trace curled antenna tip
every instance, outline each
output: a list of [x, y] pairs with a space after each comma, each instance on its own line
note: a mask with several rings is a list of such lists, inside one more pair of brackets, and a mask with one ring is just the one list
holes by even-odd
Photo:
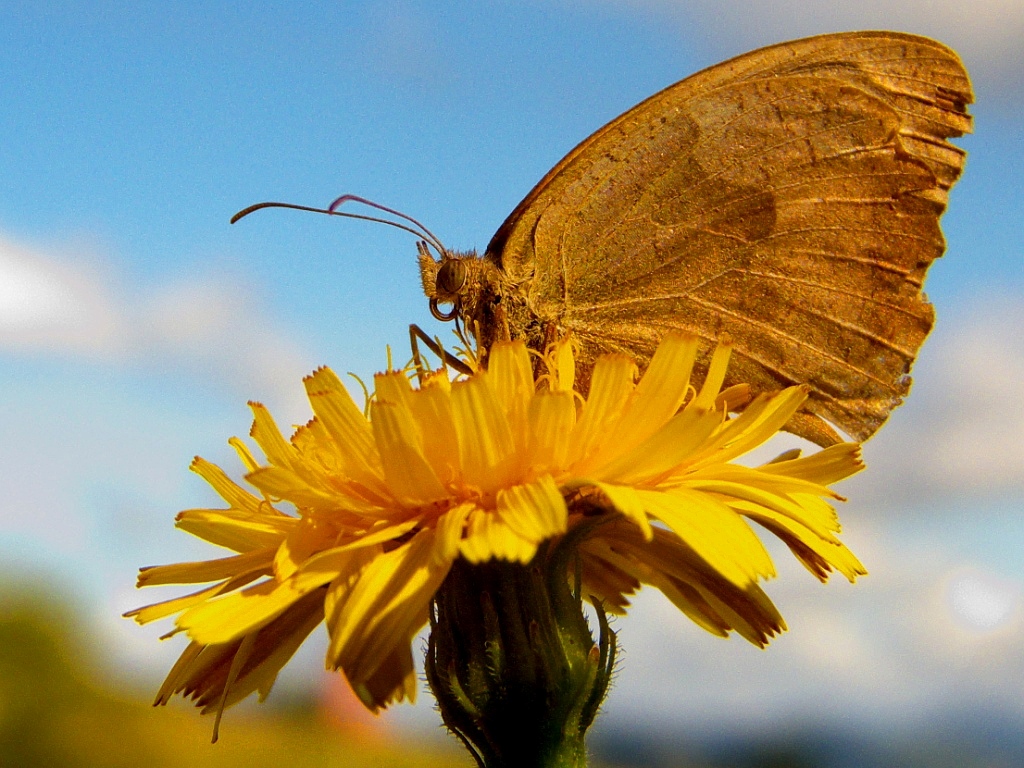
[[243, 210], [237, 212], [231, 217], [230, 222], [232, 225], [256, 209], [252, 206], [251, 206]]
[[258, 210], [269, 208], [284, 208], [312, 212], [326, 214], [343, 215], [341, 216], [354, 217], [348, 214], [339, 214], [325, 209], [280, 202], [262, 202], [250, 206], [238, 212], [231, 218], [230, 223], [233, 224], [244, 217]]
[[254, 204], [234, 214], [230, 220], [230, 224], [233, 224], [240, 220], [251, 213], [266, 207], [273, 207], [279, 205], [278, 203], [266, 202]]

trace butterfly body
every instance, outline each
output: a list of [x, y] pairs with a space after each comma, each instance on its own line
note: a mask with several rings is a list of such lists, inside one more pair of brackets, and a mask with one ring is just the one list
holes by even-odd
[[[809, 402], [791, 430], [824, 444], [840, 439], [829, 423], [859, 441], [872, 435], [909, 390], [909, 369], [933, 322], [933, 310], [921, 291], [926, 269], [946, 247], [938, 224], [949, 190], [963, 168], [964, 152], [946, 140], [970, 131], [970, 83], [956, 54], [935, 41], [889, 31], [819, 36], [754, 51], [696, 74], [650, 97], [585, 140], [548, 173], [500, 227], [483, 254], [443, 254], [440, 262], [421, 251], [420, 266], [427, 295], [454, 308], [441, 319], [462, 318], [485, 352], [498, 338], [522, 338], [537, 351], [556, 337], [570, 332], [579, 345], [583, 374], [578, 386], [587, 389], [589, 364], [601, 353], [622, 351], [644, 364], [664, 333], [688, 330], [706, 339], [705, 355], [724, 334], [736, 344], [728, 384], [745, 381], [757, 393], [805, 382], [811, 389]], [[467, 279], [436, 282], [450, 259], [463, 263], [446, 271]]]

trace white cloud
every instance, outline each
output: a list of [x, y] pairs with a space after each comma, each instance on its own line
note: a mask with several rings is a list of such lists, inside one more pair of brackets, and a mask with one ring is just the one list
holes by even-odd
[[862, 0], [856, 3], [845, 0], [600, 0], [626, 5], [673, 19], [688, 37], [702, 39], [723, 56], [739, 54], [748, 49], [809, 35], [847, 30], [892, 29], [930, 36], [951, 46], [962, 56], [982, 96], [1010, 101], [1009, 92], [1018, 93], [1024, 85], [1024, 4], [1017, 0], [979, 0], [975, 2], [960, 0]]
[[1024, 338], [1014, 331], [1024, 325], [1024, 308], [1021, 297], [1006, 298], [991, 303], [980, 313], [966, 320], [937, 346], [935, 366], [941, 373], [936, 385], [930, 387], [928, 400], [936, 409], [926, 441], [932, 452], [940, 477], [953, 477], [958, 485], [973, 489], [998, 487], [1009, 482], [1020, 488], [1024, 485], [1024, 354]]
[[251, 287], [231, 276], [214, 273], [173, 275], [157, 287], [139, 287], [120, 266], [77, 248], [43, 249], [24, 246], [0, 235], [0, 353], [105, 364], [114, 368], [184, 371], [202, 381], [237, 387], [250, 396], [282, 402], [297, 413], [302, 393], [297, 378], [313, 364], [302, 352], [297, 340], [282, 330], [256, 302]]
[[0, 237], [0, 347], [22, 351], [39, 350], [95, 356], [109, 355], [118, 344], [120, 322], [108, 282], [93, 265], [82, 259], [62, 261]]
[[[81, 248], [30, 248], [0, 236], [0, 356], [4, 370], [0, 392], [4, 438], [0, 443], [0, 477], [6, 494], [0, 508], [0, 551], [7, 556], [95, 573], [100, 564], [116, 561], [128, 578], [137, 564], [120, 546], [128, 541], [143, 550], [132, 556], [158, 557], [146, 549], [153, 540], [168, 541], [163, 559], [179, 558], [184, 545], [168, 533], [173, 513], [199, 499], [204, 487], [186, 469], [194, 453], [235, 461], [225, 442], [230, 435], [245, 435], [251, 418], [244, 404], [249, 397], [268, 403], [282, 427], [306, 421], [311, 415], [300, 378], [313, 367], [294, 338], [282, 330], [243, 282], [214, 274], [178, 274], [154, 287], [140, 286], [128, 271]], [[224, 467], [237, 476], [239, 467], [229, 462]]]
[[1024, 337], [1013, 330], [1024, 326], [1024, 296], [1006, 295], [971, 301], [958, 312], [942, 313], [933, 336], [927, 341], [914, 372], [914, 386], [910, 396], [865, 448], [869, 471], [850, 481], [843, 491], [853, 497], [913, 500], [924, 505], [937, 499], [1003, 497], [1024, 493]]
[[982, 636], [1007, 630], [1019, 622], [1021, 611], [1021, 585], [987, 572], [974, 569], [962, 569], [948, 575], [943, 591], [943, 603], [950, 617], [965, 631], [978, 636]]
[[605, 716], [613, 723], [657, 719], [651, 726], [695, 732], [726, 727], [735, 732], [769, 730], [787, 723], [862, 724], [886, 728], [913, 727], [965, 705], [978, 704], [1021, 716], [1024, 712], [1018, 689], [1024, 666], [1024, 623], [1020, 620], [1024, 573], [1006, 575], [987, 563], [967, 561], [956, 552], [955, 532], [936, 527], [920, 533], [920, 541], [908, 541], [891, 527], [880, 526], [872, 546], [858, 544], [854, 549], [869, 565], [870, 575], [851, 586], [839, 579], [822, 586], [781, 553], [776, 558], [781, 577], [765, 586], [791, 628], [762, 651], [734, 637], [726, 642], [701, 631], [652, 589], [642, 592], [631, 615], [616, 624], [625, 657]]

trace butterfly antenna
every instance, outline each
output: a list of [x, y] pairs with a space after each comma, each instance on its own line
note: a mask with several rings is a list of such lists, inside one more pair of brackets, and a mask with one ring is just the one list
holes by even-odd
[[442, 255], [447, 252], [440, 239], [436, 236], [424, 225], [414, 218], [399, 211], [359, 196], [351, 194], [346, 194], [337, 198], [327, 209], [335, 214], [338, 208], [347, 202], [356, 202], [401, 218], [418, 228], [420, 236], [426, 240]]
[[262, 202], [248, 207], [234, 214], [230, 220], [231, 225], [258, 210], [269, 208], [283, 208], [324, 214], [368, 221], [385, 224], [403, 230], [419, 238], [430, 237], [429, 243], [442, 254], [446, 252], [440, 241], [421, 224], [410, 217], [394, 212], [382, 206], [370, 204], [374, 207], [393, 213], [411, 221], [417, 225], [420, 229], [415, 229], [399, 222], [379, 217], [337, 211], [330, 208], [326, 209], [281, 202]]

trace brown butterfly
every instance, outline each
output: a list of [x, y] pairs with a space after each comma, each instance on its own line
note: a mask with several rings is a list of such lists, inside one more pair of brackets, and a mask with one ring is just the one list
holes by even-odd
[[[577, 338], [584, 366], [604, 351], [622, 351], [646, 361], [665, 332], [686, 329], [712, 341], [727, 333], [735, 343], [728, 383], [747, 382], [758, 392], [806, 382], [812, 388], [804, 415], [788, 429], [825, 445], [839, 439], [822, 418], [860, 441], [873, 434], [910, 388], [908, 371], [933, 322], [933, 309], [921, 292], [926, 269], [945, 250], [938, 219], [964, 163], [964, 152], [946, 141], [970, 130], [971, 87], [957, 54], [930, 39], [890, 31], [818, 36], [761, 49], [711, 67], [657, 93], [590, 136], [558, 163], [511, 213], [481, 256], [445, 252], [437, 263], [421, 248], [420, 268], [436, 317], [459, 317], [478, 330], [484, 350], [499, 337], [525, 338], [535, 350], [565, 331]], [[437, 302], [453, 304], [451, 313], [439, 313]]]
[[708, 340], [695, 372], [702, 377], [715, 340], [728, 334], [735, 344], [726, 386], [744, 381], [757, 393], [808, 383], [810, 399], [786, 429], [825, 446], [841, 439], [828, 422], [859, 441], [872, 436], [910, 389], [908, 372], [933, 322], [933, 309], [920, 290], [928, 267], [945, 250], [938, 220], [964, 164], [965, 152], [946, 141], [970, 131], [971, 85], [956, 53], [931, 39], [893, 32], [861, 32], [818, 36], [764, 48], [711, 67], [657, 93], [594, 133], [559, 162], [511, 213], [481, 255], [448, 251], [430, 235], [438, 260], [420, 243], [419, 265], [432, 313], [440, 320], [460, 320], [474, 334], [483, 355], [498, 338], [521, 338], [536, 351], [568, 332], [578, 341], [578, 386], [586, 390], [593, 361], [603, 352], [624, 351], [644, 365], [664, 333], [689, 330]]

